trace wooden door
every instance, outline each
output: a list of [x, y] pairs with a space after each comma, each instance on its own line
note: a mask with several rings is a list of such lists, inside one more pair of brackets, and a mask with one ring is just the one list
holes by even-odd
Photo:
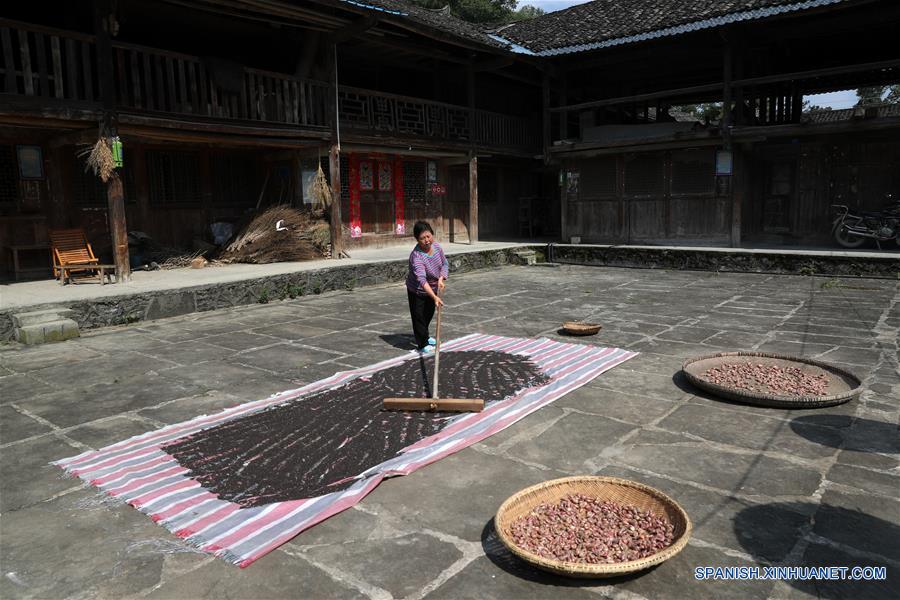
[[395, 209], [393, 186], [393, 161], [385, 160], [360, 160], [360, 209], [363, 233], [389, 234], [394, 231]]
[[449, 171], [449, 178], [448, 193], [444, 202], [444, 228], [449, 242], [469, 242], [468, 232], [469, 192], [469, 175], [468, 166], [452, 167]]
[[795, 183], [796, 163], [791, 159], [768, 163], [767, 168], [766, 185], [763, 206], [762, 224], [764, 233], [788, 233], [793, 231], [791, 213], [796, 188]]

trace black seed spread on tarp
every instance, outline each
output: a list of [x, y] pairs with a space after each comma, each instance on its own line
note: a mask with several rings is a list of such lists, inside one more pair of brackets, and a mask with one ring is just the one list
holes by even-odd
[[[440, 431], [447, 423], [448, 413], [383, 411], [381, 402], [388, 397], [430, 397], [434, 358], [406, 361], [333, 389], [297, 399], [196, 433], [162, 448], [192, 472], [188, 475], [222, 499], [247, 507], [318, 496], [345, 489], [354, 483], [351, 478], [378, 464], [394, 457], [402, 449]], [[441, 353], [439, 392], [443, 398], [482, 398], [486, 403], [503, 399], [524, 389], [545, 384], [550, 380], [528, 357], [492, 351], [462, 351]]]

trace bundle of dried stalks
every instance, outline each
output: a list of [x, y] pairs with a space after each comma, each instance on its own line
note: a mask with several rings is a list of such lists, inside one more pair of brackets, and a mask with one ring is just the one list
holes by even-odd
[[266, 263], [310, 260], [324, 257], [330, 238], [329, 226], [316, 212], [302, 211], [283, 205], [270, 208], [252, 220], [249, 224], [225, 249], [219, 258], [222, 262]]
[[105, 183], [113, 173], [115, 168], [115, 164], [111, 146], [108, 139], [101, 136], [94, 145], [79, 152], [79, 156], [86, 157], [86, 171], [91, 170]]
[[324, 174], [321, 164], [319, 164], [317, 172], [311, 183], [309, 192], [314, 201], [313, 206], [315, 210], [324, 210], [330, 207], [333, 200], [331, 187]]

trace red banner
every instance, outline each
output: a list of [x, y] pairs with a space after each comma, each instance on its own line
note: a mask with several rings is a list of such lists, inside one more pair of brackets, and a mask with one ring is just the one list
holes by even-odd
[[359, 166], [359, 156], [355, 154], [350, 154], [349, 159], [349, 189], [350, 193], [349, 202], [350, 216], [349, 214], [350, 234], [351, 238], [359, 238], [362, 234], [361, 226]]
[[405, 199], [403, 165], [403, 161], [399, 157], [394, 160], [393, 184], [394, 186], [395, 212], [395, 235], [405, 235]]

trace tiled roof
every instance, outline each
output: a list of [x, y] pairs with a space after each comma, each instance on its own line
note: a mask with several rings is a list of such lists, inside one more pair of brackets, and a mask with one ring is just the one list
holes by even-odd
[[519, 52], [548, 56], [590, 50], [721, 26], [729, 23], [756, 19], [855, 0], [593, 0], [593, 1], [500, 28], [493, 32], [496, 39], [517, 45]]
[[874, 105], [867, 107], [857, 107], [845, 109], [831, 110], [813, 110], [803, 114], [803, 120], [807, 122], [817, 124], [832, 123], [848, 121], [855, 117], [861, 118], [866, 117], [868, 112], [869, 118], [875, 117], [879, 118], [900, 117], [900, 104], [895, 103], [889, 104]]
[[406, 0], [339, 0], [344, 3], [382, 13], [395, 17], [406, 18], [416, 23], [439, 30], [482, 45], [499, 49], [508, 48], [509, 44], [497, 40], [486, 32], [484, 26], [471, 23], [452, 15], [448, 9], [427, 9]]

